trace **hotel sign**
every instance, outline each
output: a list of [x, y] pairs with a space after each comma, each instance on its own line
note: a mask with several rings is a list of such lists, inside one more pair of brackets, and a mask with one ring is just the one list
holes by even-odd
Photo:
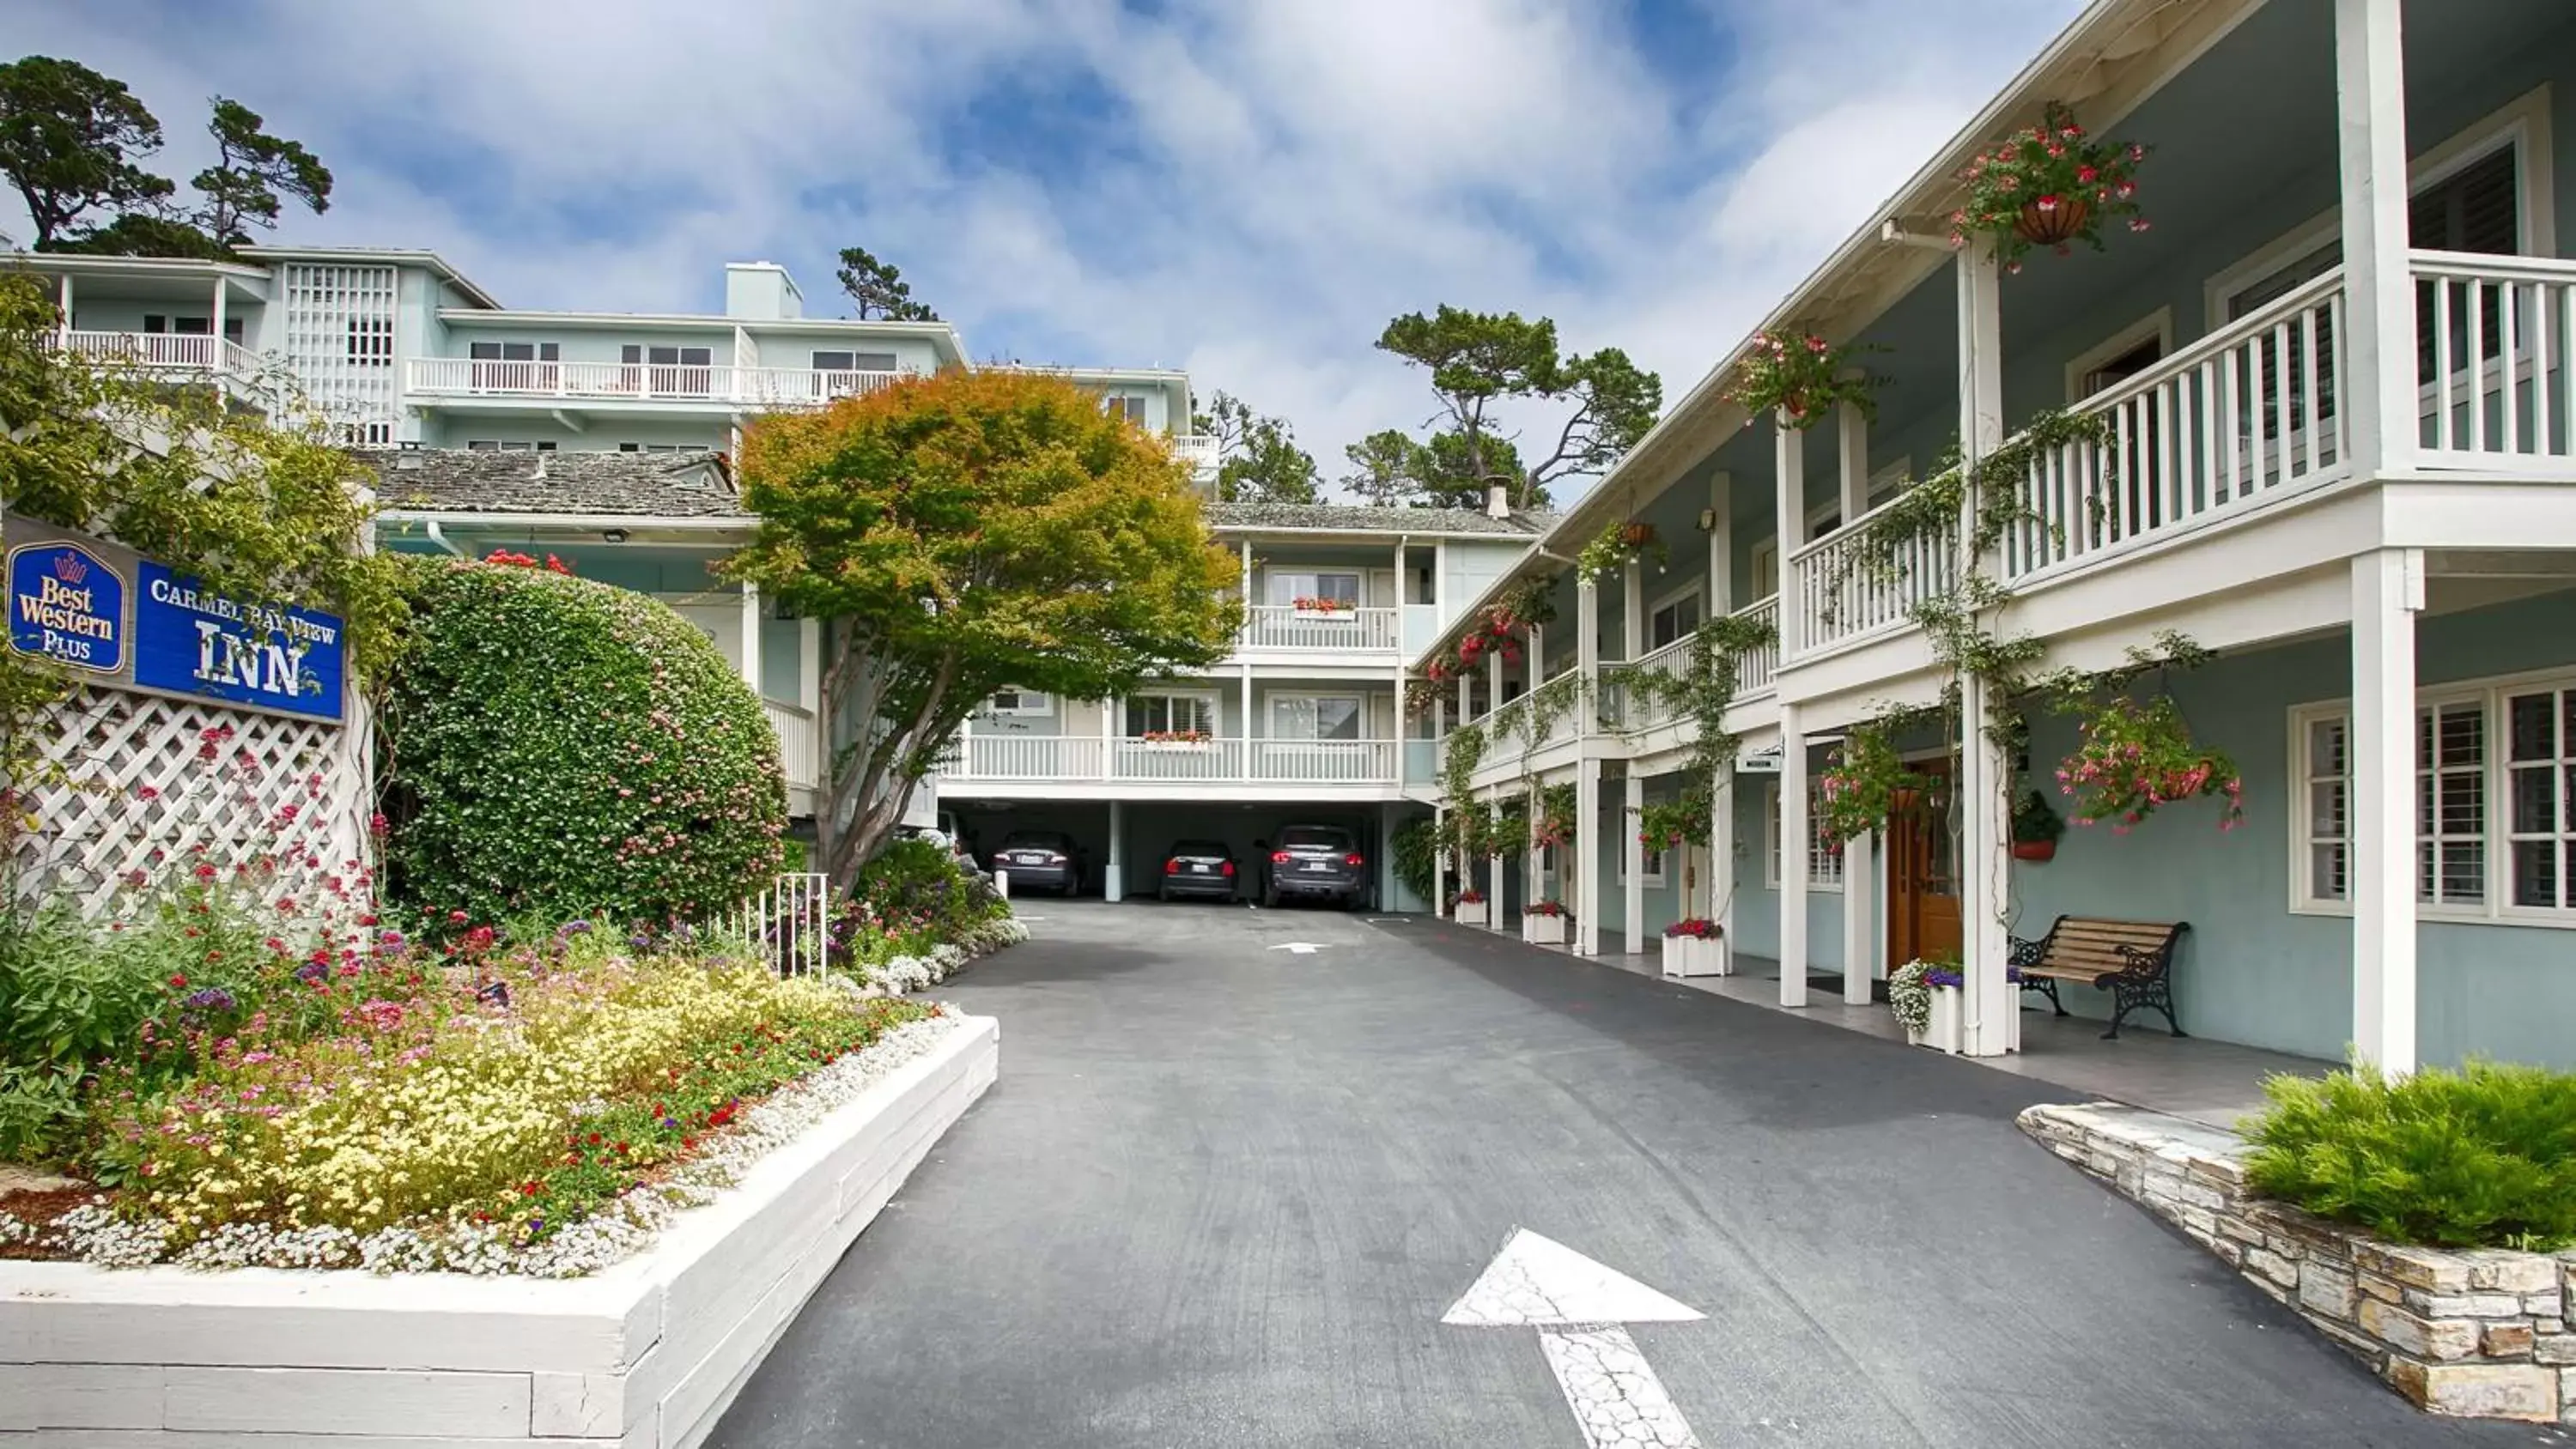
[[18, 654], [51, 660], [144, 692], [220, 700], [241, 708], [337, 722], [344, 714], [345, 631], [338, 617], [312, 610], [275, 607], [215, 592], [161, 564], [112, 543], [14, 517], [5, 520], [11, 649]]

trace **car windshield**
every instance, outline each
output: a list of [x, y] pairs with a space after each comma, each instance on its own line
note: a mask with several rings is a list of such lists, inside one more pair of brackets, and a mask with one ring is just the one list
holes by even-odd
[[1288, 849], [1302, 848], [1346, 851], [1350, 849], [1352, 837], [1348, 831], [1330, 827], [1291, 827], [1281, 832], [1280, 845]]

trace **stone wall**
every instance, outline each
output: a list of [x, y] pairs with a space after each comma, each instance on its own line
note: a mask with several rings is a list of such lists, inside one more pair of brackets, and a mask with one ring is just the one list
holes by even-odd
[[2254, 1198], [2244, 1184], [2242, 1139], [2221, 1129], [2116, 1104], [2030, 1107], [2019, 1124], [2049, 1149], [2172, 1223], [2278, 1301], [2290, 1306], [2420, 1407], [2441, 1414], [2576, 1425], [2576, 1252], [2552, 1255], [2504, 1250], [2445, 1250], [2388, 1244], [2281, 1203]]

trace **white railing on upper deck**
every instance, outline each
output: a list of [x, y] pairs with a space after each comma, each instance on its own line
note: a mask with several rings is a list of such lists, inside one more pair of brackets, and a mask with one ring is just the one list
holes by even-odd
[[1672, 706], [1660, 689], [1639, 683], [1650, 676], [1658, 680], [1677, 680], [1687, 672], [1694, 640], [1688, 635], [1650, 651], [1632, 663], [1604, 666], [1604, 684], [1610, 700], [1602, 715], [1623, 730], [1641, 730], [1665, 722], [1673, 716]]
[[1247, 609], [1242, 641], [1245, 647], [1347, 652], [1356, 651], [1394, 651], [1400, 646], [1400, 609], [1381, 607], [1360, 607], [1331, 611], [1300, 610], [1293, 607], [1262, 605]]
[[1195, 741], [1088, 736], [970, 735], [952, 743], [937, 765], [942, 777], [962, 781], [987, 780], [1076, 784], [1091, 781], [1245, 784], [1252, 783], [1395, 784], [1401, 747], [1396, 740], [1312, 740], [1217, 738]]
[[811, 788], [819, 781], [821, 760], [819, 738], [813, 715], [799, 706], [773, 700], [763, 700], [764, 711], [778, 738], [781, 763], [786, 782], [790, 787]]
[[2419, 446], [2427, 466], [2509, 472], [2530, 471], [2564, 472], [2576, 458], [2576, 369], [2569, 366], [2576, 335], [2576, 262], [2551, 258], [2417, 251], [2412, 258], [2418, 338]]
[[225, 361], [227, 343], [213, 335], [93, 331], [58, 332], [61, 347], [72, 355], [90, 361], [161, 370], [214, 370]]
[[2025, 519], [2001, 539], [2003, 575], [2010, 580], [2084, 563], [2248, 509], [2346, 473], [2349, 453], [2337, 398], [2341, 376], [2344, 296], [2340, 269], [2326, 274], [2078, 405], [2077, 414], [2102, 418], [2107, 431], [2103, 441], [2071, 443], [2036, 457], [2022, 484]]
[[1015, 735], [968, 735], [941, 764], [941, 773], [965, 778], [1034, 781], [1104, 778], [1104, 741], [1097, 736]]
[[1173, 434], [1167, 440], [1175, 457], [1200, 469], [1213, 469], [1218, 463], [1217, 439], [1205, 435]]
[[824, 370], [765, 367], [734, 368], [735, 399], [750, 405], [782, 407], [821, 405], [888, 387], [903, 374], [889, 371]]
[[1895, 629], [1909, 620], [1918, 603], [1946, 594], [1954, 584], [1958, 530], [1955, 518], [1925, 533], [1873, 540], [1874, 523], [1898, 501], [1893, 499], [1855, 522], [1803, 547], [1789, 558], [1788, 577], [1801, 615], [1797, 653], [1806, 653]]
[[1737, 656], [1736, 699], [1750, 698], [1773, 691], [1779, 656], [1778, 622], [1779, 618], [1779, 598], [1775, 594], [1737, 611], [1735, 617], [1771, 625], [1771, 638], [1765, 643], [1747, 649]]
[[902, 374], [890, 372], [608, 362], [414, 358], [407, 365], [407, 389], [412, 392], [435, 395], [584, 400], [699, 401], [753, 407], [815, 406], [888, 385]]
[[1396, 779], [1397, 743], [1391, 740], [1282, 740], [1260, 739], [1251, 741], [1251, 774], [1255, 780], [1318, 783], [1379, 783]]
[[1149, 741], [1136, 738], [1121, 738], [1114, 742], [1113, 767], [1117, 779], [1132, 781], [1165, 781], [1222, 782], [1243, 778], [1246, 741], [1240, 738], [1213, 738], [1201, 741]]

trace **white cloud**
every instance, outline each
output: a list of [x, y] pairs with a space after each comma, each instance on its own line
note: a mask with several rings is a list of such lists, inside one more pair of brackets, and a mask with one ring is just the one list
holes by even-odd
[[[792, 266], [815, 308], [832, 307], [831, 253], [854, 242], [893, 258], [984, 356], [1192, 368], [1202, 392], [1222, 387], [1289, 418], [1331, 476], [1344, 443], [1378, 427], [1419, 425], [1432, 404], [1421, 376], [1369, 346], [1388, 316], [1445, 302], [1555, 316], [1568, 347], [1624, 346], [1679, 395], [2077, 8], [2076, 0], [1701, 0], [1697, 19], [1574, 0], [1178, 0], [1148, 15], [1107, 0], [794, 0], [721, 8], [685, 0], [525, 0], [366, 6], [287, 0], [216, 14], [176, 2], [0, 0], [0, 26], [25, 50], [72, 56], [131, 83], [173, 132], [159, 169], [183, 178], [205, 162], [197, 124], [208, 93], [240, 98], [319, 152], [340, 178], [328, 216], [290, 220], [291, 240], [433, 247], [516, 306], [657, 310], [714, 306], [724, 260], [767, 256]], [[1653, 36], [1696, 24], [1712, 59], [1701, 73], [1667, 63]]]

